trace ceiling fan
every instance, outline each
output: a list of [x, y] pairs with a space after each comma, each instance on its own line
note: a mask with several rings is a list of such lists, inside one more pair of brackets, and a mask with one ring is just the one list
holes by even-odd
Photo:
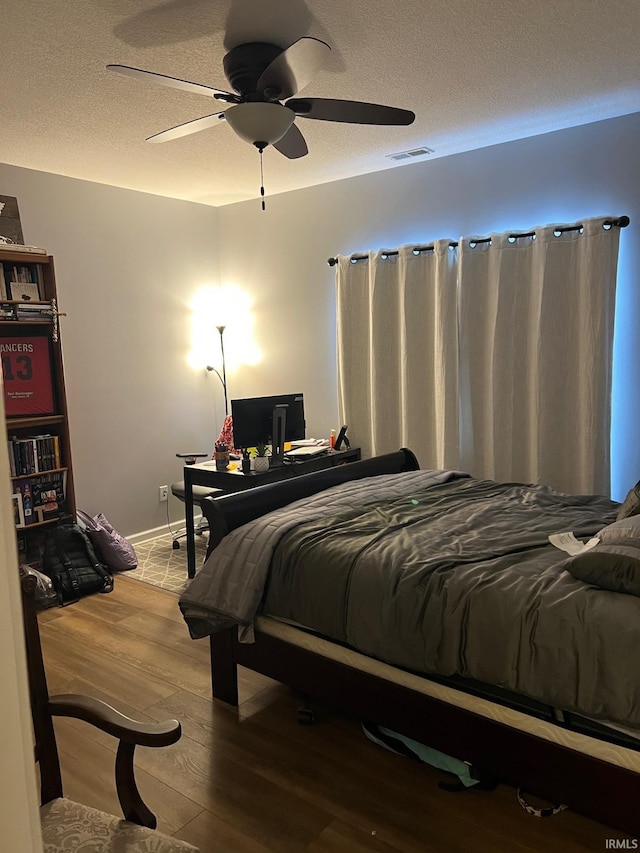
[[235, 46], [223, 59], [224, 72], [233, 92], [119, 64], [106, 65], [108, 70], [162, 85], [208, 96], [231, 105], [224, 110], [192, 120], [148, 137], [149, 142], [166, 142], [215, 126], [225, 120], [238, 136], [256, 146], [261, 153], [270, 144], [288, 159], [304, 157], [308, 152], [306, 141], [294, 122], [296, 118], [373, 125], [410, 125], [416, 117], [412, 111], [381, 105], [349, 100], [293, 97], [308, 84], [327, 58], [331, 49], [324, 41], [310, 37], [302, 37], [285, 49], [269, 43], [253, 42]]

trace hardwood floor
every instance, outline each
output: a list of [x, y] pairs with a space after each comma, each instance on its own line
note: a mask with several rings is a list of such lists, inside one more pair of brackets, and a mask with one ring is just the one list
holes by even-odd
[[[501, 786], [495, 791], [442, 792], [436, 785], [445, 777], [433, 768], [387, 752], [366, 740], [356, 720], [333, 715], [310, 727], [296, 724], [300, 700], [278, 683], [246, 671], [242, 673], [240, 706], [237, 710], [210, 698], [208, 641], [191, 641], [178, 608], [176, 594], [118, 575], [113, 594], [88, 597], [71, 606], [43, 611], [39, 619], [50, 693], [76, 692], [99, 696], [135, 718], [159, 720], [176, 717], [183, 725], [183, 738], [174, 746], [159, 750], [137, 748], [138, 783], [143, 796], [158, 818], [158, 829], [199, 846], [202, 852], [223, 851], [230, 853], [358, 853], [362, 851], [440, 853], [455, 851], [526, 853], [536, 851], [572, 853], [606, 850], [606, 839], [625, 839], [624, 835], [569, 811], [542, 820], [524, 813], [511, 787]], [[112, 780], [114, 744], [111, 738], [74, 719], [56, 721], [66, 796], [120, 815]]]

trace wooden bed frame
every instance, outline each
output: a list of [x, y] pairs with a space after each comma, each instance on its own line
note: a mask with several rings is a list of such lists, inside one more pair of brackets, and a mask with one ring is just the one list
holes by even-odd
[[[256, 630], [255, 644], [239, 643], [236, 627], [211, 636], [211, 671], [214, 697], [232, 705], [238, 705], [237, 670], [238, 664], [272, 678], [305, 695], [360, 718], [387, 727], [469, 763], [483, 773], [555, 803], [563, 803], [575, 811], [632, 835], [640, 833], [640, 774], [622, 768], [377, 677]], [[226, 533], [264, 513], [340, 482], [362, 477], [418, 469], [418, 462], [409, 450], [386, 455], [203, 502], [203, 511], [211, 527], [209, 554]]]

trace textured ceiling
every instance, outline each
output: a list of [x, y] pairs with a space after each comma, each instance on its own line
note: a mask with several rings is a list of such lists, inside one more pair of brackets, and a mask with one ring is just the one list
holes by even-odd
[[436, 150], [432, 158], [640, 110], [640, 0], [349, 0], [107, 0], [1, 0], [2, 46], [0, 53], [0, 162], [217, 206], [259, 197], [259, 154], [224, 124], [162, 145], [144, 142], [149, 135], [225, 107], [205, 97], [141, 82], [104, 70], [109, 62], [130, 65], [228, 90], [222, 67], [223, 54], [239, 43], [260, 40], [286, 47], [304, 34], [320, 38], [333, 47], [327, 63], [302, 93], [307, 96], [368, 101], [414, 110], [417, 120], [409, 127], [373, 127], [296, 119], [308, 143], [309, 155], [290, 161], [270, 147], [263, 156], [267, 195], [403, 165], [385, 156], [424, 145]]

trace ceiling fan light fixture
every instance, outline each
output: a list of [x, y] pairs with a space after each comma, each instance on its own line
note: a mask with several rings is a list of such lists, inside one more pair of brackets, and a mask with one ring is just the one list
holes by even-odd
[[295, 117], [294, 111], [277, 103], [253, 102], [235, 105], [225, 111], [225, 119], [237, 135], [244, 140], [255, 145], [259, 143], [266, 145], [276, 143], [286, 134], [293, 124]]

